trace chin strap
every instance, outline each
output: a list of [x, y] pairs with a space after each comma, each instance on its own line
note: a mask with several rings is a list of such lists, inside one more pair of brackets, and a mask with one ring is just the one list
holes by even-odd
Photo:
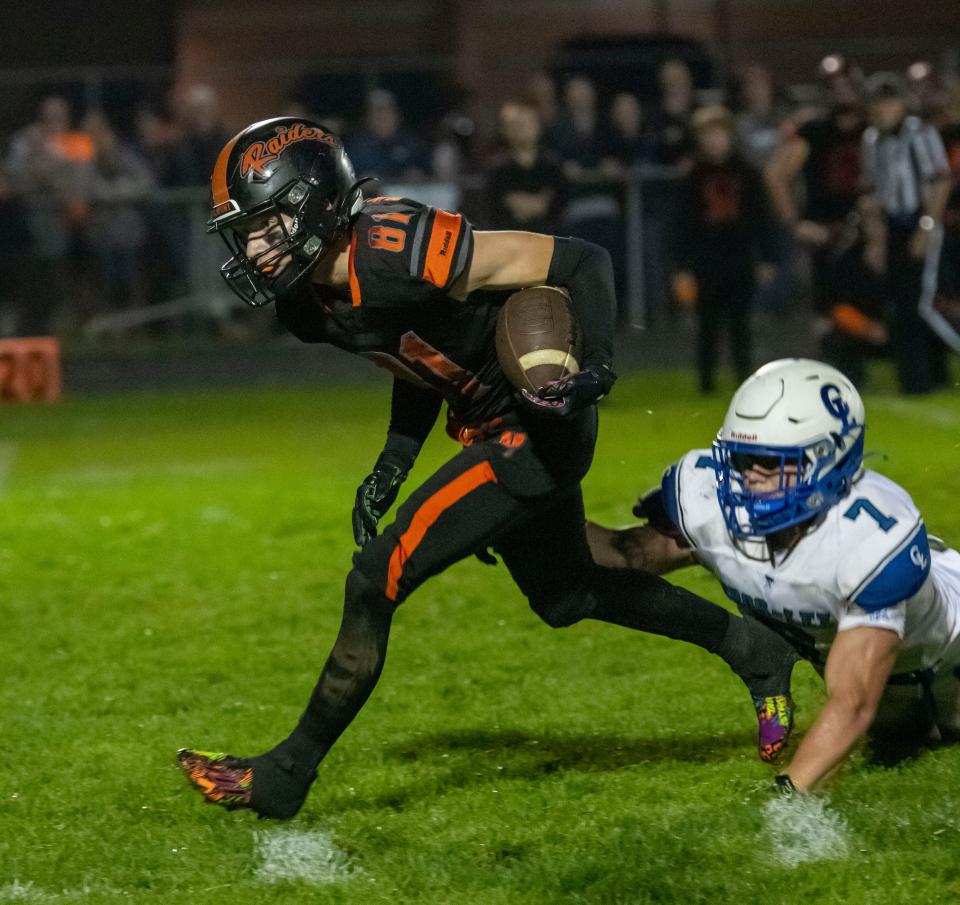
[[365, 177], [356, 181], [346, 193], [337, 210], [337, 228], [343, 230], [347, 229], [351, 222], [361, 209], [364, 199], [360, 188], [368, 183], [377, 181], [376, 177]]
[[353, 220], [361, 209], [364, 199], [360, 189], [364, 184], [377, 180], [373, 177], [366, 177], [355, 182], [345, 194], [336, 211], [334, 231], [328, 243], [312, 232], [300, 247], [301, 252], [314, 263], [320, 260], [333, 244], [336, 236], [348, 231]]

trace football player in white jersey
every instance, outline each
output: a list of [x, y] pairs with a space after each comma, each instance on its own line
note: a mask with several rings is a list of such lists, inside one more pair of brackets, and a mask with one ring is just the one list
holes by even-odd
[[855, 387], [838, 370], [817, 361], [789, 358], [764, 365], [736, 391], [712, 449], [694, 449], [666, 471], [660, 488], [643, 497], [634, 512], [648, 520], [647, 525], [616, 531], [590, 524], [591, 547], [598, 562], [664, 572], [696, 562], [709, 570], [744, 614], [752, 614], [787, 636], [800, 656], [811, 661], [825, 679], [827, 702], [776, 783], [786, 790], [810, 790], [824, 781], [868, 729], [878, 742], [908, 736], [917, 744], [960, 737], [960, 554], [928, 535], [920, 512], [905, 489], [862, 465], [866, 422], [863, 403]]

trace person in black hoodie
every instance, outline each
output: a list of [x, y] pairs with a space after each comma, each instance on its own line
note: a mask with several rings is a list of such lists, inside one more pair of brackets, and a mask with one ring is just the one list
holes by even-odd
[[762, 177], [739, 155], [734, 144], [735, 128], [733, 116], [726, 108], [715, 106], [696, 110], [692, 120], [697, 146], [693, 167], [686, 180], [681, 217], [680, 244], [681, 270], [676, 280], [677, 296], [696, 294], [699, 324], [698, 367], [701, 392], [708, 393], [714, 389], [720, 331], [725, 325], [737, 379], [742, 382], [751, 372], [750, 304], [755, 285], [755, 272], [759, 260], [772, 260], [768, 208]]

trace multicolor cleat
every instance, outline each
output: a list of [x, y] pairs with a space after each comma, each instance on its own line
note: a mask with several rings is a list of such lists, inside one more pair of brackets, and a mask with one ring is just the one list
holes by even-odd
[[225, 754], [197, 751], [184, 748], [179, 750], [177, 754], [178, 765], [192, 785], [202, 793], [208, 802], [214, 803], [228, 809], [251, 808], [253, 776], [253, 767], [250, 761]]
[[793, 727], [794, 706], [792, 698], [788, 695], [779, 694], [770, 696], [752, 696], [758, 720], [758, 752], [760, 759], [767, 763], [777, 763], [786, 746]]

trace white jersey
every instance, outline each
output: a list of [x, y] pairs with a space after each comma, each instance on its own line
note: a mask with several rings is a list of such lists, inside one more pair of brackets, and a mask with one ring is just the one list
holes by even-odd
[[710, 450], [693, 450], [665, 473], [662, 486], [665, 509], [694, 550], [697, 560], [718, 578], [726, 594], [744, 611], [787, 625], [786, 633], [804, 655], [821, 664], [836, 632], [859, 626], [872, 626], [894, 630], [903, 642], [893, 673], [907, 673], [960, 659], [960, 592], [960, 554], [953, 550], [931, 552], [922, 516], [905, 490], [880, 474], [866, 469], [846, 497], [828, 510], [820, 524], [808, 531], [791, 552], [771, 558], [764, 540], [736, 541], [729, 534], [717, 499], [715, 464]]

